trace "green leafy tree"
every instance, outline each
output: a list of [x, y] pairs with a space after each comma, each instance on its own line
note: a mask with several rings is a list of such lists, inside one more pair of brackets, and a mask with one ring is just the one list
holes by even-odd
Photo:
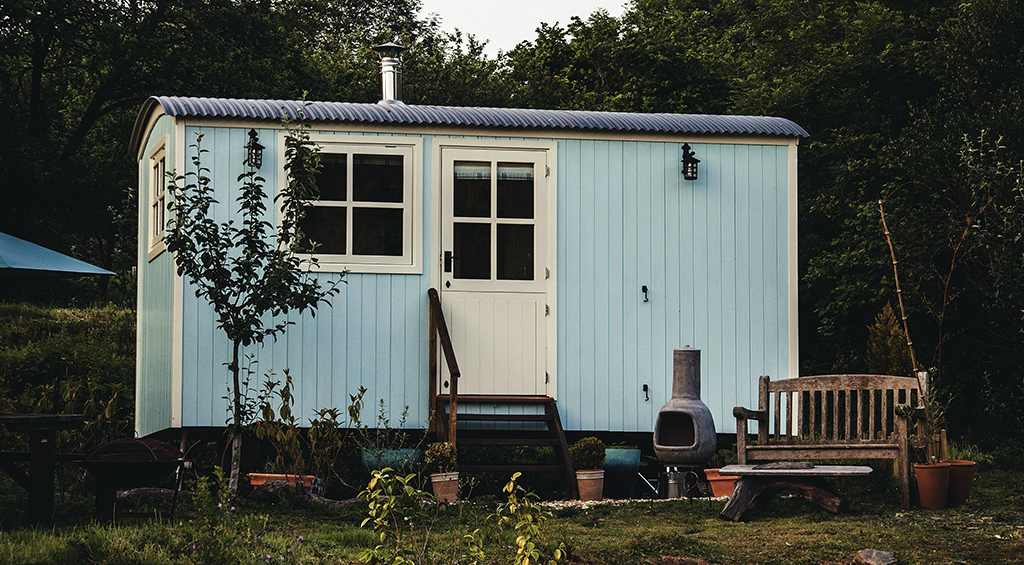
[[[106, 277], [48, 285], [55, 296], [134, 301], [132, 267], [136, 265], [137, 165], [127, 149], [138, 107], [151, 95], [294, 99], [306, 90], [318, 99], [374, 102], [379, 96], [375, 57], [368, 49], [374, 40], [389, 40], [397, 34], [414, 38], [429, 31], [418, 17], [419, 0], [235, 0], [122, 2], [110, 0], [13, 0], [0, 3], [0, 102], [8, 117], [0, 123], [0, 137], [18, 142], [0, 144], [0, 225], [3, 231], [80, 258], [119, 273], [111, 282]], [[33, 285], [23, 285], [21, 296], [44, 299]]]
[[218, 223], [213, 218], [213, 208], [217, 203], [208, 168], [203, 165], [202, 133], [198, 134], [192, 161], [194, 169], [174, 179], [167, 187], [174, 197], [168, 205], [171, 215], [165, 240], [167, 249], [175, 254], [178, 274], [187, 276], [197, 296], [208, 300], [217, 317], [217, 325], [230, 340], [232, 355], [228, 367], [231, 378], [229, 434], [232, 438], [232, 460], [229, 487], [232, 493], [237, 491], [243, 431], [251, 416], [244, 398], [240, 361], [241, 348], [262, 343], [267, 337], [276, 338], [293, 322], [286, 317], [291, 311], [315, 313], [318, 306], [337, 291], [336, 284], [325, 288], [297, 256], [302, 238], [297, 225], [304, 214], [302, 202], [318, 195], [315, 178], [319, 165], [319, 151], [302, 125], [294, 126], [286, 120], [285, 158], [289, 181], [272, 200], [280, 210], [281, 223], [276, 228], [267, 215], [269, 199], [264, 188], [264, 180], [248, 162], [238, 180], [241, 184], [238, 198], [240, 224], [234, 220]]

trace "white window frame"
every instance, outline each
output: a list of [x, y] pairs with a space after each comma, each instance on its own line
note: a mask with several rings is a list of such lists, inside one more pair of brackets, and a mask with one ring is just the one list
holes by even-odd
[[[372, 203], [366, 206], [376, 208], [401, 208], [403, 212], [403, 252], [401, 256], [382, 256], [327, 254], [300, 254], [304, 268], [311, 268], [317, 271], [332, 273], [339, 272], [389, 274], [422, 274], [423, 225], [422, 216], [422, 177], [423, 145], [422, 138], [411, 137], [358, 136], [320, 134], [311, 134], [309, 139], [319, 145], [321, 153], [344, 153], [348, 155], [347, 163], [351, 172], [353, 154], [384, 155], [398, 155], [404, 158], [404, 178], [402, 204]], [[347, 212], [348, 216], [346, 240], [350, 250], [352, 243], [352, 209], [361, 205], [352, 203], [352, 183], [349, 177]], [[279, 138], [280, 163], [284, 164], [284, 133]], [[280, 169], [283, 187], [288, 180], [282, 165]], [[315, 266], [308, 260], [314, 257], [318, 260]]]
[[148, 214], [148, 260], [151, 260], [165, 250], [164, 237], [166, 233], [167, 211], [166, 177], [167, 167], [167, 138], [165, 137], [158, 142], [150, 153], [147, 172], [148, 178], [149, 203]]

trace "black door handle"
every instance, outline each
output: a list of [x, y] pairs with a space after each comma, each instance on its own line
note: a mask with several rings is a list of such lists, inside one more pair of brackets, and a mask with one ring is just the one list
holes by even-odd
[[457, 260], [458, 258], [454, 256], [451, 251], [444, 251], [444, 272], [448, 272], [448, 273], [452, 272], [452, 264], [453, 260]]

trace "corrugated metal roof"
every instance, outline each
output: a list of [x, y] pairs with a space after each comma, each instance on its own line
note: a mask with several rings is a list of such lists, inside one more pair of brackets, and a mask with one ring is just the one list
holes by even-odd
[[303, 108], [306, 118], [315, 121], [330, 121], [371, 124], [514, 128], [537, 129], [699, 134], [809, 136], [805, 130], [790, 120], [776, 117], [653, 113], [601, 112], [560, 110], [458, 107], [415, 105], [330, 102], [307, 102], [288, 100], [221, 99], [194, 97], [161, 97], [151, 97], [142, 108], [133, 138], [134, 148], [148, 115], [158, 105], [169, 115], [177, 117], [223, 117], [278, 120], [287, 115], [294, 116]]

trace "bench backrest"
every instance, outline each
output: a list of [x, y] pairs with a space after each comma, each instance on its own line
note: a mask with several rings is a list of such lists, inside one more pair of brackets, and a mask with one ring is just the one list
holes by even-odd
[[759, 422], [758, 440], [761, 445], [776, 443], [823, 444], [870, 442], [868, 443], [895, 443], [894, 433], [898, 416], [894, 412], [898, 405], [918, 406], [923, 395], [917, 378], [884, 375], [846, 374], [809, 376], [773, 381], [767, 375], [759, 378], [759, 410], [768, 413], [768, 421]]

